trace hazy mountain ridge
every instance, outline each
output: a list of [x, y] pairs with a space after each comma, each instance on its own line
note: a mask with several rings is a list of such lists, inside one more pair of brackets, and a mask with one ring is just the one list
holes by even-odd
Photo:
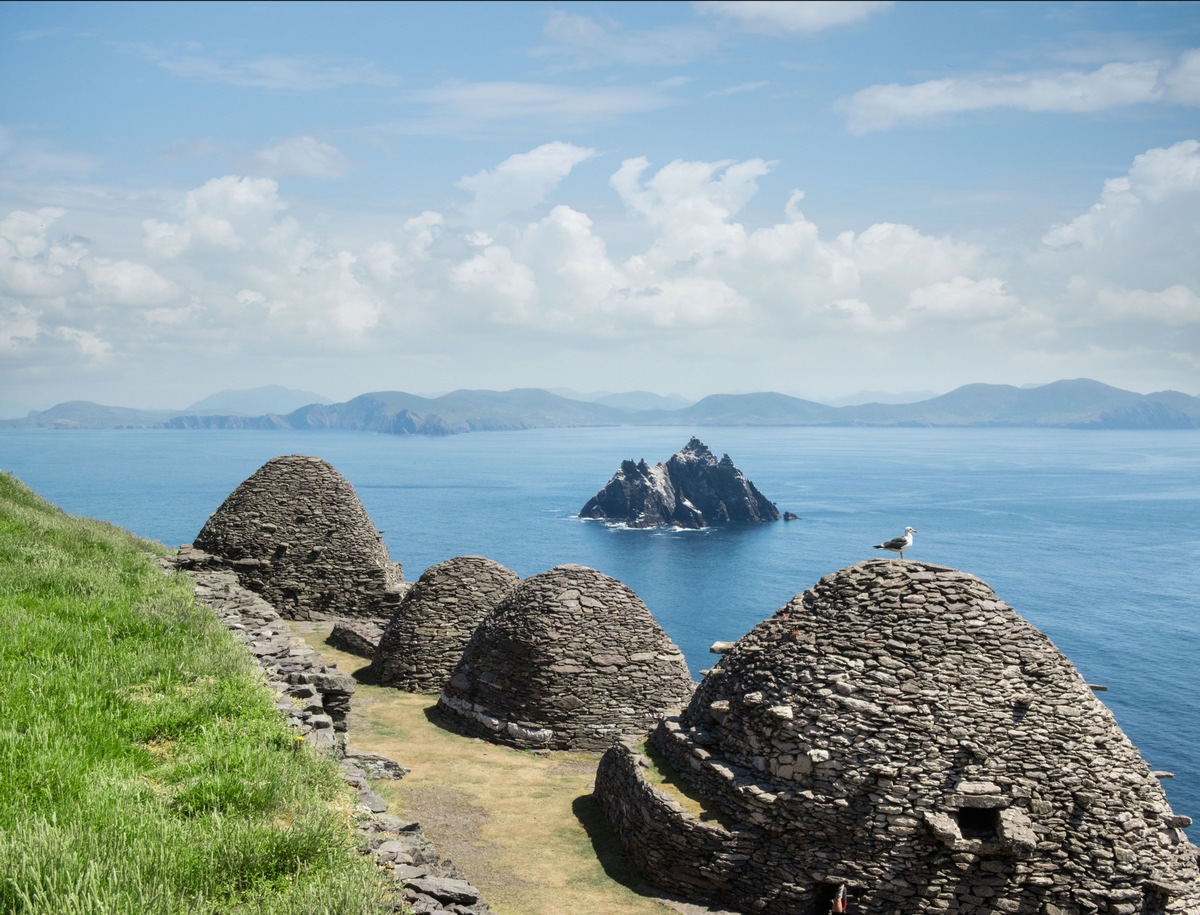
[[[311, 403], [285, 414], [246, 415], [137, 410], [72, 400], [26, 418], [0, 421], [0, 428], [63, 428], [332, 429], [397, 434], [444, 434], [553, 427], [631, 425], [732, 426], [1002, 426], [1117, 429], [1161, 429], [1200, 428], [1200, 398], [1179, 392], [1165, 391], [1142, 395], [1086, 379], [1059, 381], [1033, 388], [972, 383], [928, 400], [902, 404], [869, 404], [835, 407], [774, 392], [710, 395], [692, 405], [675, 409], [624, 409], [611, 403], [621, 395], [605, 395], [609, 403], [580, 401], [535, 388], [505, 391], [460, 390], [432, 398], [400, 391], [369, 392], [342, 403]], [[647, 402], [641, 391], [629, 403]]]
[[288, 388], [276, 384], [248, 389], [229, 389], [218, 392], [192, 404], [180, 412], [190, 414], [212, 414], [258, 416], [288, 413], [307, 405], [316, 403], [323, 404], [332, 403], [329, 398], [313, 392]]

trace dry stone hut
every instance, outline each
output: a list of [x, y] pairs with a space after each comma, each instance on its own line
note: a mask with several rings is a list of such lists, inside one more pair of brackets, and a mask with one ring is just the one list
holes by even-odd
[[485, 557], [466, 556], [453, 558], [428, 568], [408, 592], [388, 624], [373, 657], [370, 672], [378, 683], [417, 693], [439, 693], [449, 680], [475, 630], [489, 612], [520, 583], [519, 575]]
[[1070, 662], [977, 578], [942, 566], [892, 560], [862, 563], [827, 576], [739, 640], [704, 679], [682, 716], [664, 719], [651, 738], [665, 760], [725, 822], [697, 820], [642, 778], [637, 751], [625, 743], [606, 752], [598, 771], [596, 795], [628, 850], [655, 884], [694, 898], [714, 899], [743, 911], [804, 915], [830, 912], [834, 898], [845, 889], [859, 912], [1064, 915], [1135, 915], [1200, 912], [1196, 850], [1181, 831], [1191, 821], [1172, 812], [1157, 779]]
[[243, 586], [259, 593], [286, 618], [303, 619], [333, 615], [389, 617], [400, 600], [401, 564], [390, 561], [388, 550], [349, 482], [329, 464], [316, 456], [290, 455], [271, 459], [236, 488], [209, 519], [194, 542], [194, 547], [218, 558], [234, 570]]
[[645, 605], [629, 587], [595, 570], [575, 565], [562, 565], [526, 579], [482, 621], [438, 702], [439, 711], [468, 734], [504, 744], [528, 748], [603, 750], [623, 734], [644, 734], [663, 715], [687, 702], [694, 686], [681, 653], [656, 622]]

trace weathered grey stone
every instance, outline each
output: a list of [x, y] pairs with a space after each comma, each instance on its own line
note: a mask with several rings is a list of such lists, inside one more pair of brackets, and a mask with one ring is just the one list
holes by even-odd
[[[273, 458], [238, 486], [208, 520], [194, 542], [194, 548], [233, 568], [244, 586], [262, 595], [284, 618], [305, 619], [338, 615], [390, 617], [400, 598], [401, 566], [391, 561], [385, 543], [362, 506], [351, 484], [328, 463], [316, 457], [291, 455]], [[182, 560], [200, 559], [181, 552]]]
[[326, 643], [335, 648], [368, 659], [373, 657], [380, 641], [386, 621], [374, 620], [343, 620], [335, 623], [326, 639]]
[[346, 762], [360, 768], [366, 777], [373, 779], [392, 780], [400, 779], [409, 773], [409, 769], [386, 757], [373, 753], [359, 750], [347, 743], [344, 750], [344, 757]]
[[780, 517], [778, 509], [758, 491], [725, 454], [720, 462], [698, 438], [693, 438], [666, 462], [651, 467], [644, 461], [626, 460], [605, 487], [580, 509], [580, 517], [623, 522], [633, 527], [646, 528], [666, 525], [687, 528], [703, 528], [715, 523], [777, 521]]
[[473, 904], [479, 900], [479, 891], [466, 881], [447, 878], [424, 876], [411, 879], [405, 882], [407, 886], [421, 893], [434, 898], [444, 903], [460, 903]]
[[376, 682], [412, 692], [438, 694], [451, 677], [473, 633], [488, 613], [520, 583], [519, 576], [491, 560], [474, 555], [450, 559], [426, 569], [398, 606], [381, 637], [372, 658], [370, 674]]
[[654, 620], [646, 606], [630, 588], [593, 569], [566, 564], [526, 579], [482, 621], [437, 702], [440, 713], [468, 734], [501, 743], [529, 748], [603, 750], [623, 734], [645, 732], [663, 713], [680, 707], [690, 696], [694, 686], [681, 653]]
[[[622, 841], [651, 881], [691, 898], [719, 900], [743, 911], [798, 915], [829, 910], [830, 894], [844, 885], [861, 910], [892, 915], [1017, 913], [1200, 913], [1197, 849], [1188, 842], [1154, 775], [1070, 662], [977, 578], [945, 567], [893, 560], [862, 563], [827, 576], [738, 641], [700, 685], [682, 715], [662, 719], [651, 740], [675, 773], [733, 825], [724, 831], [690, 820], [646, 784], [631, 746], [614, 747], [601, 760], [595, 794]], [[720, 870], [713, 863], [740, 855], [738, 868]]]

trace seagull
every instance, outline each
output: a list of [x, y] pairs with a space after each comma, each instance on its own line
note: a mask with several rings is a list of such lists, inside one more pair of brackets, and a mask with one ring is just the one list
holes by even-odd
[[911, 547], [913, 540], [912, 534], [918, 532], [913, 527], [906, 527], [904, 535], [874, 546], [875, 549], [881, 549], [900, 553], [900, 559], [903, 559], [903, 551]]

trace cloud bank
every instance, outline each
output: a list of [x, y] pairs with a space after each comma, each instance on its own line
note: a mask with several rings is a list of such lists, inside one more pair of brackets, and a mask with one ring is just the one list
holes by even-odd
[[993, 109], [1009, 109], [1030, 112], [1084, 113], [1154, 102], [1192, 106], [1200, 104], [1200, 49], [1192, 49], [1173, 61], [1111, 62], [1091, 71], [1029, 72], [940, 79], [905, 85], [894, 83], [867, 87], [842, 100], [839, 106], [847, 117], [847, 129], [856, 134], [885, 130], [904, 124], [919, 124], [950, 115]]
[[[840, 372], [839, 364], [875, 362], [867, 384], [923, 385], [922, 363], [961, 364], [964, 377], [980, 377], [998, 364], [1069, 365], [1076, 355], [1111, 366], [1113, 377], [1153, 377], [1164, 364], [1200, 368], [1200, 227], [1200, 142], [1189, 140], [1137, 155], [1126, 173], [1106, 181], [1092, 207], [1011, 251], [924, 232], [910, 224], [880, 223], [830, 236], [804, 215], [800, 190], [777, 204], [778, 219], [754, 225], [741, 216], [774, 166], [761, 159], [653, 163], [641, 156], [605, 166], [595, 150], [557, 140], [517, 154], [456, 182], [473, 197], [467, 205], [398, 217], [381, 237], [359, 236], [343, 225], [337, 236], [296, 216], [275, 179], [243, 175], [215, 177], [176, 199], [171, 209], [126, 226], [141, 253], [119, 256], [103, 242], [73, 232], [73, 214], [62, 206], [11, 212], [0, 223], [0, 344], [7, 377], [169, 362], [185, 349], [215, 368], [271, 358], [349, 360], [368, 374], [380, 375], [389, 360], [441, 367], [446, 379], [470, 375], [475, 359], [512, 345], [515, 364], [486, 386], [555, 383], [522, 371], [520, 350], [631, 388], [641, 383], [636, 361], [654, 353], [659, 365], [710, 367], [703, 389], [786, 388], [789, 370]], [[561, 198], [563, 180], [576, 168], [608, 168], [613, 201], [647, 241], [632, 253], [614, 257], [615, 229]], [[325, 161], [321, 144], [304, 139], [276, 148], [280, 163], [295, 149]]]

